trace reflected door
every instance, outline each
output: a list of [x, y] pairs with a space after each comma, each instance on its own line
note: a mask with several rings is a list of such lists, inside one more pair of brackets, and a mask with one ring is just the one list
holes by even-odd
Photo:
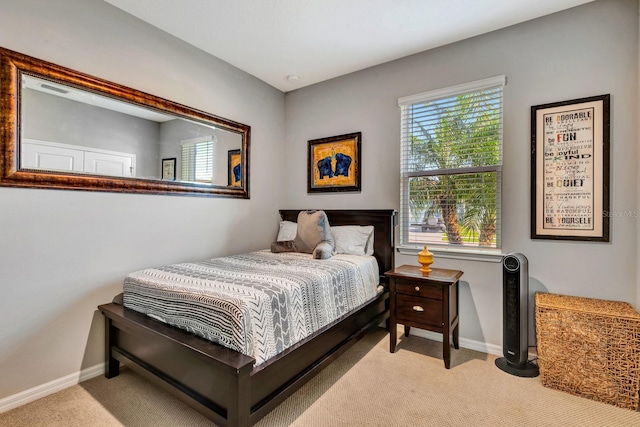
[[24, 141], [22, 145], [22, 167], [30, 169], [42, 169], [58, 171], [69, 171], [82, 172], [84, 169], [84, 155], [83, 151], [76, 149], [72, 149], [51, 144], [42, 144], [29, 141]]
[[23, 168], [90, 173], [102, 175], [122, 177], [135, 177], [135, 166], [136, 158], [134, 154], [116, 152], [72, 145], [63, 144], [46, 141], [30, 140], [24, 140], [22, 146], [22, 157], [21, 161]]
[[85, 152], [84, 170], [85, 172], [103, 175], [129, 177], [135, 176], [134, 168], [132, 164], [132, 156], [101, 153], [97, 152]]

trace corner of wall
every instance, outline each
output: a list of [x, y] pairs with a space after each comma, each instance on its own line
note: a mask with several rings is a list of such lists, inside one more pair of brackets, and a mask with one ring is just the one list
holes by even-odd
[[[637, 60], [636, 77], [638, 80], [638, 87], [636, 97], [636, 113], [638, 120], [636, 120], [637, 125], [636, 130], [636, 139], [637, 143], [636, 145], [638, 152], [638, 157], [640, 160], [640, 31], [638, 31], [638, 53]], [[640, 263], [637, 256], [636, 259], [636, 301], [635, 305], [637, 310], [640, 310]], [[637, 207], [636, 212], [640, 212], [640, 168], [637, 168], [637, 185], [636, 189], [637, 195]], [[638, 243], [640, 240], [640, 218], [637, 218], [636, 225], [636, 253], [639, 253]], [[638, 2], [639, 7], [638, 8], [639, 22], [640, 20], [640, 0]]]

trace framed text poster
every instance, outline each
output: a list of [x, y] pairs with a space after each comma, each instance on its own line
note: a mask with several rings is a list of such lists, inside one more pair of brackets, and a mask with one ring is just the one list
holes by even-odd
[[609, 192], [610, 94], [592, 97], [536, 106], [531, 107], [532, 164], [531, 173], [531, 239], [553, 239], [609, 242]]

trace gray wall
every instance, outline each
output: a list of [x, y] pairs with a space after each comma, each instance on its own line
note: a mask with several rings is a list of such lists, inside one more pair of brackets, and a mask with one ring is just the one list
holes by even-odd
[[160, 125], [156, 122], [66, 99], [27, 88], [22, 93], [22, 137], [39, 140], [114, 151], [136, 155], [136, 177], [159, 177], [159, 145]]
[[284, 151], [284, 95], [265, 83], [130, 16], [100, 0], [3, 0], [0, 16], [0, 46], [20, 52], [152, 94], [251, 126], [251, 200], [0, 188], [0, 372], [0, 399], [103, 363], [103, 317], [95, 312], [97, 305], [108, 302], [122, 290], [122, 279], [127, 273], [141, 268], [235, 253], [267, 247], [277, 232], [278, 209], [284, 206], [283, 192], [273, 188], [275, 183], [282, 182], [279, 153]]
[[[600, 0], [586, 5], [365, 70], [286, 94], [286, 136], [289, 171], [288, 205], [292, 207], [335, 208], [399, 208], [399, 155], [400, 120], [397, 98], [503, 74], [508, 78], [504, 93], [504, 155], [502, 208], [503, 252], [519, 251], [528, 257], [532, 288], [558, 293], [626, 301], [634, 304], [638, 301], [637, 272], [637, 218], [625, 216], [611, 218], [611, 243], [586, 243], [530, 239], [530, 106], [609, 93], [611, 97], [611, 211], [616, 212], [638, 212], [637, 170], [638, 0]], [[502, 344], [502, 299], [501, 264], [436, 257], [435, 267], [462, 269], [460, 338], [487, 344], [495, 349]], [[357, 194], [308, 195], [306, 191], [306, 153], [308, 140], [362, 130], [362, 192]], [[415, 256], [397, 255], [396, 264], [418, 264]]]

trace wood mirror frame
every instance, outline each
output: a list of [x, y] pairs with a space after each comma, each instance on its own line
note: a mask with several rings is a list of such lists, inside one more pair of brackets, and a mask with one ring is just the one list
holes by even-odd
[[[216, 116], [130, 88], [9, 50], [0, 47], [0, 186], [115, 192], [165, 194], [243, 198], [249, 199], [249, 162], [250, 126]], [[21, 168], [20, 162], [22, 137], [21, 96], [23, 75], [30, 76], [124, 102], [150, 110], [171, 115], [183, 119], [235, 133], [241, 135], [241, 187], [182, 181], [170, 181], [130, 177], [115, 177], [103, 175]]]

